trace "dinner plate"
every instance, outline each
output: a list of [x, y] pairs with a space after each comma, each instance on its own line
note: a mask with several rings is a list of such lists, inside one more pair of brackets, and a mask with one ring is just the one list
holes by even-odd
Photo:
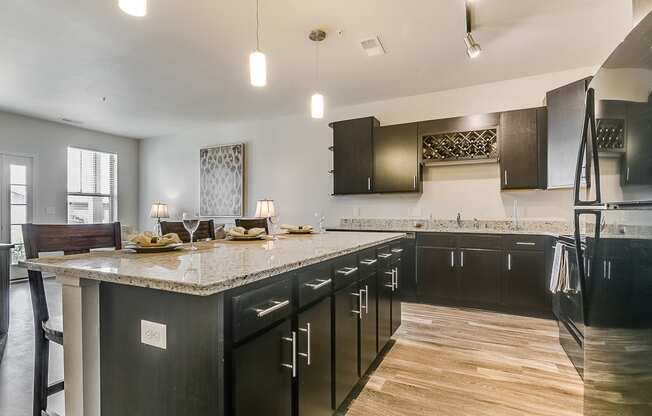
[[175, 243], [177, 244], [172, 244], [164, 246], [158, 246], [146, 247], [135, 245], [128, 245], [123, 248], [134, 251], [137, 253], [155, 253], [168, 252], [176, 250], [182, 247], [183, 244], [179, 243]]
[[246, 241], [259, 240], [263, 239], [266, 235], [267, 234], [260, 234], [262, 235], [252, 236], [237, 236], [227, 235], [226, 240], [239, 241]]
[[286, 229], [286, 231], [290, 234], [312, 234], [316, 232], [312, 229]]

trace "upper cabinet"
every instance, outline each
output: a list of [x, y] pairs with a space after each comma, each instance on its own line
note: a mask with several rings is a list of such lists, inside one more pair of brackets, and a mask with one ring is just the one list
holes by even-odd
[[587, 89], [590, 78], [586, 78], [548, 92], [546, 96], [548, 113], [547, 169], [547, 188], [568, 188], [574, 186], [575, 171], [581, 138], [586, 108], [585, 102]]
[[330, 124], [333, 129], [334, 195], [401, 192], [421, 192], [421, 175], [419, 145], [416, 123], [381, 127], [376, 119], [372, 117], [335, 122]]
[[652, 106], [648, 103], [638, 103], [630, 102], [627, 106], [627, 130], [626, 151], [623, 158], [621, 181], [623, 185], [652, 185]]
[[417, 123], [406, 124], [378, 127], [374, 131], [373, 150], [374, 165], [373, 188], [374, 192], [386, 193], [395, 192], [419, 192], [421, 187], [421, 176], [419, 143], [417, 133]]
[[372, 193], [374, 163], [373, 150], [373, 142], [374, 130], [379, 126], [379, 122], [373, 117], [363, 118], [336, 122], [329, 124], [333, 129], [334, 191], [336, 195]]
[[547, 116], [546, 107], [502, 112], [500, 118], [500, 155], [501, 189], [534, 189], [546, 187], [545, 152], [547, 133]]

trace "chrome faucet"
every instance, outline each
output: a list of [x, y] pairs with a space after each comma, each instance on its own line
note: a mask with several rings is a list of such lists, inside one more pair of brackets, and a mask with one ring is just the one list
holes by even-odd
[[462, 224], [461, 213], [458, 212], [457, 215], [456, 221], [459, 228], [462, 228]]

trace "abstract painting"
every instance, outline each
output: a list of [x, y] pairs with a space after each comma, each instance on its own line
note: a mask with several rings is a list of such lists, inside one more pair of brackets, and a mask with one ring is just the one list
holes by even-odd
[[244, 164], [245, 148], [244, 143], [223, 145], [200, 149], [200, 217], [241, 217], [244, 213]]

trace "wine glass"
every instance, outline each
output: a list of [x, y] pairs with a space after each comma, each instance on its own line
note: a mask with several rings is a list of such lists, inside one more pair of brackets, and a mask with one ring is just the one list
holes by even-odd
[[325, 232], [324, 223], [326, 219], [324, 215], [320, 212], [315, 212], [314, 215], [316, 222], [317, 228], [319, 233], [323, 233]]
[[270, 229], [272, 236], [275, 240], [277, 233], [278, 235], [279, 215], [278, 206], [274, 207], [273, 215], [268, 218], [271, 226]]
[[197, 249], [194, 244], [194, 238], [193, 240], [194, 233], [198, 228], [200, 223], [199, 219], [197, 215], [192, 215], [185, 212], [182, 215], [182, 220], [184, 227], [190, 235], [190, 239], [191, 245], [190, 250], [195, 250]]

